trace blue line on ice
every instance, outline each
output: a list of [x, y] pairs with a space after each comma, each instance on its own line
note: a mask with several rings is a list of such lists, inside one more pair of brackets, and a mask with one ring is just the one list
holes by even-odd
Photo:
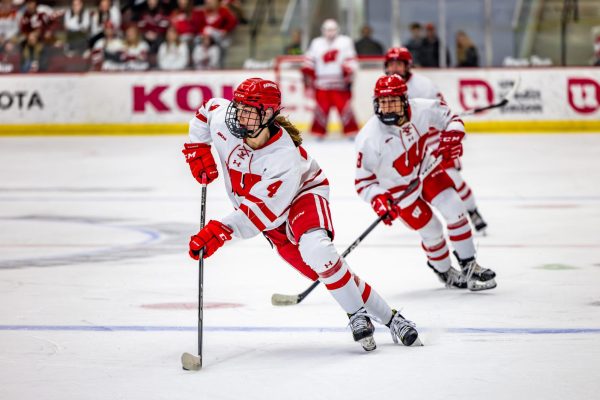
[[[0, 325], [0, 331], [85, 331], [126, 332], [141, 332], [190, 331], [196, 331], [197, 327], [193, 326], [135, 326], [137, 325], [107, 326], [71, 325]], [[444, 328], [444, 332], [464, 334], [483, 333], [494, 334], [600, 334], [600, 328], [501, 328], [497, 327], [483, 328], [456, 327], [454, 328]], [[301, 333], [305, 332], [312, 333], [329, 333], [346, 332], [347, 328], [335, 327], [264, 327], [242, 326], [210, 326], [204, 327], [204, 331], [211, 332], [238, 332]], [[420, 328], [424, 331], [431, 330], [426, 328]]]

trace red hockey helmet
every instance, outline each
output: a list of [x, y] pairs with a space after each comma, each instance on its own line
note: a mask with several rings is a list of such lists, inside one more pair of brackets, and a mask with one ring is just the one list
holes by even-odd
[[408, 66], [412, 66], [413, 60], [412, 55], [408, 49], [404, 47], [392, 47], [386, 52], [385, 57], [385, 67], [391, 61], [402, 61], [406, 62]]
[[281, 110], [281, 93], [277, 84], [272, 81], [259, 78], [249, 78], [242, 82], [236, 89], [234, 93], [233, 101], [255, 107], [260, 110], [261, 109], [265, 110], [271, 108], [275, 111]]
[[[374, 106], [374, 110], [379, 119], [386, 125], [396, 125], [403, 117], [407, 120], [410, 120], [411, 116], [410, 106], [408, 102], [407, 87], [406, 83], [400, 75], [395, 74], [393, 75], [384, 75], [377, 80], [374, 90], [374, 98], [373, 102]], [[379, 99], [383, 97], [399, 97], [403, 110], [403, 115], [395, 113], [383, 113], [380, 108], [379, 103]]]
[[[258, 78], [249, 78], [244, 81], [235, 89], [233, 99], [228, 106], [225, 118], [225, 123], [232, 134], [238, 138], [255, 137], [266, 127], [272, 124], [281, 109], [281, 93], [277, 84], [269, 80]], [[246, 125], [241, 125], [237, 115], [241, 105], [254, 107], [256, 110], [250, 118], [247, 118]], [[269, 108], [273, 110], [273, 114], [265, 121], [266, 112]]]
[[374, 97], [377, 98], [387, 96], [400, 96], [406, 97], [408, 89], [406, 83], [402, 77], [396, 74], [392, 75], [386, 75], [379, 78], [376, 83], [374, 90]]

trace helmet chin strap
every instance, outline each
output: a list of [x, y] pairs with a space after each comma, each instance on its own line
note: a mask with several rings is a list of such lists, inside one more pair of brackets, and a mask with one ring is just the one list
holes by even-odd
[[265, 123], [262, 122], [266, 113], [262, 108], [259, 112], [260, 114], [260, 123], [256, 130], [249, 130], [246, 128], [247, 134], [246, 132], [246, 137], [251, 139], [255, 138], [260, 135], [261, 132], [271, 124], [272, 124], [279, 112], [275, 112]]

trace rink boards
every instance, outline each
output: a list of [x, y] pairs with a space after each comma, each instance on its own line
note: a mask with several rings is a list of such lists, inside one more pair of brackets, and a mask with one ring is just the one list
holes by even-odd
[[[187, 132], [187, 123], [201, 103], [211, 97], [231, 98], [234, 88], [244, 79], [257, 76], [278, 81], [282, 89], [284, 112], [302, 130], [308, 130], [312, 119], [313, 102], [303, 89], [300, 71], [294, 67], [276, 72], [272, 70], [258, 70], [122, 73], [48, 74], [17, 74], [0, 76], [0, 135], [59, 134], [179, 134]], [[488, 105], [499, 100], [520, 80], [515, 97], [506, 107], [466, 118], [467, 127], [470, 132], [600, 132], [600, 70], [592, 68], [495, 68], [489, 69], [431, 69], [418, 71], [432, 79], [439, 87], [449, 105], [457, 112]], [[372, 114], [372, 89], [382, 70], [377, 68], [359, 70], [354, 83], [353, 107], [360, 123], [364, 123]], [[330, 125], [331, 130], [339, 130], [338, 118], [334, 115]]]

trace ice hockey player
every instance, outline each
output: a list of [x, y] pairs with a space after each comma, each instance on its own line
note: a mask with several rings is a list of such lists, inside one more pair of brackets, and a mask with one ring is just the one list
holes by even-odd
[[[385, 56], [384, 66], [386, 75], [397, 74], [401, 76], [405, 81], [408, 89], [408, 96], [412, 99], [416, 98], [437, 99], [444, 100], [443, 96], [437, 87], [430, 79], [423, 75], [412, 72], [413, 57], [408, 49], [400, 47], [393, 47], [388, 50]], [[457, 158], [443, 163], [443, 166], [452, 180], [457, 191], [464, 203], [472, 223], [477, 232], [485, 233], [487, 225], [478, 210], [473, 192], [460, 173], [461, 169], [461, 163], [460, 158]]]
[[333, 106], [337, 109], [343, 128], [344, 135], [352, 137], [358, 132], [358, 126], [351, 107], [352, 92], [351, 85], [358, 66], [354, 44], [350, 37], [339, 34], [339, 27], [336, 21], [332, 19], [328, 19], [323, 22], [321, 29], [322, 36], [313, 39], [305, 55], [302, 71], [306, 87], [314, 89], [315, 103], [314, 117], [311, 129], [312, 134], [320, 138], [325, 137], [330, 111]]
[[[495, 271], [481, 267], [477, 262], [471, 228], [466, 217], [466, 210], [449, 177], [442, 167], [438, 166], [420, 182], [420, 171], [426, 171], [438, 156], [448, 162], [462, 154], [461, 141], [465, 133], [463, 123], [441, 100], [419, 99], [408, 99], [406, 82], [398, 75], [384, 75], [377, 80], [374, 91], [374, 108], [375, 112], [358, 134], [356, 141], [357, 161], [355, 186], [360, 197], [371, 204], [378, 216], [385, 216], [384, 223], [390, 225], [394, 219], [399, 217], [405, 224], [420, 234], [423, 248], [428, 258], [428, 265], [448, 287], [468, 288], [475, 291], [495, 288]], [[433, 213], [430, 205], [436, 208], [443, 216], [447, 225], [448, 236], [462, 270], [462, 274], [452, 267], [448, 247], [441, 222]], [[434, 147], [427, 145], [432, 131], [441, 132], [438, 145]], [[414, 190], [402, 198], [398, 198], [416, 178], [418, 183]]]
[[210, 183], [218, 177], [218, 171], [211, 152], [211, 143], [220, 159], [228, 195], [235, 210], [219, 220], [212, 220], [191, 239], [188, 250], [192, 258], [198, 259], [200, 250], [204, 248], [204, 257], [208, 257], [233, 237], [250, 238], [263, 233], [284, 260], [305, 276], [314, 281], [319, 279], [348, 315], [354, 339], [360, 343], [367, 352], [377, 348], [373, 337], [374, 329], [371, 318], [389, 327], [394, 341], [409, 345], [420, 343], [415, 325], [389, 306], [371, 287], [352, 272], [344, 259], [340, 257], [332, 242], [334, 233], [328, 201], [329, 183], [316, 161], [310, 157], [301, 145], [300, 132], [284, 117], [279, 115], [281, 108], [281, 93], [275, 82], [251, 77], [235, 88], [233, 101], [217, 98], [210, 99], [199, 109], [189, 125], [190, 142], [185, 144], [183, 151], [193, 175], [199, 182], [204, 173]]

